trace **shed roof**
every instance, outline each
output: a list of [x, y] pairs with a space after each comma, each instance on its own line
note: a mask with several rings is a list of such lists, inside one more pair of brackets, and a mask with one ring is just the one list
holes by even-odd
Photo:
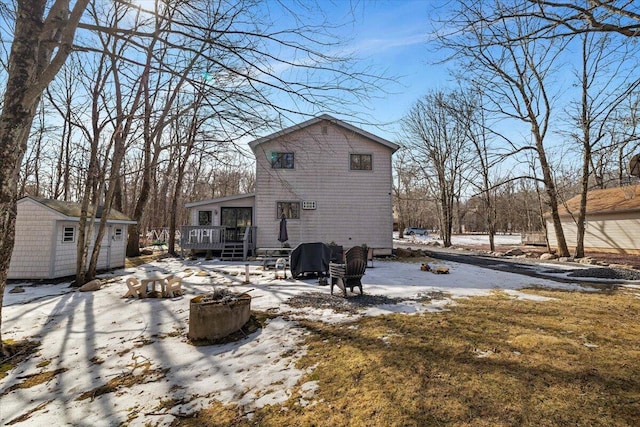
[[399, 145], [359, 128], [341, 120], [335, 118], [327, 114], [324, 114], [284, 129], [253, 141], [249, 143], [250, 148], [255, 152], [255, 148], [259, 145], [274, 139], [314, 125], [324, 121], [328, 121], [335, 125], [339, 126], [385, 146], [389, 148], [394, 152], [400, 148]]
[[[640, 211], [640, 185], [629, 186], [592, 190], [587, 193], [587, 214], [598, 214], [615, 213], [635, 211]], [[560, 206], [559, 211], [561, 215], [568, 215], [570, 212], [577, 213], [580, 205], [580, 194], [566, 201], [566, 206]]]
[[[80, 218], [81, 214], [81, 204], [79, 203], [29, 196], [27, 196], [19, 200], [30, 199], [69, 218]], [[106, 219], [119, 222], [136, 223], [126, 215], [114, 209], [111, 209]], [[102, 207], [99, 206], [96, 214], [96, 218], [102, 218]], [[94, 208], [90, 205], [88, 210], [92, 211]]]

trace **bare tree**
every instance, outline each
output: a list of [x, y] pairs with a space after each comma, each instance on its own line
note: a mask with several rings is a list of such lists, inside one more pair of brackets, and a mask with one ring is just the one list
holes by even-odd
[[174, 134], [175, 140], [172, 146], [175, 151], [175, 155], [171, 156], [171, 161], [175, 162], [176, 175], [173, 186], [173, 196], [171, 199], [171, 206], [169, 220], [169, 229], [168, 252], [172, 254], [176, 254], [175, 243], [175, 238], [178, 222], [178, 204], [182, 199], [182, 195], [185, 173], [188, 161], [196, 145], [203, 122], [210, 118], [200, 112], [203, 105], [203, 92], [199, 92], [195, 94], [190, 117], [184, 119], [188, 120], [187, 126], [174, 126], [175, 131]]
[[19, 194], [24, 194], [28, 191], [29, 194], [36, 197], [42, 196], [43, 190], [42, 175], [43, 171], [42, 164], [46, 161], [44, 153], [48, 151], [46, 146], [47, 142], [46, 140], [50, 130], [47, 127], [47, 123], [45, 110], [45, 106], [41, 104], [38, 110], [31, 139], [32, 143], [28, 148], [24, 158], [19, 187]]
[[[580, 186], [580, 207], [575, 220], [577, 229], [575, 257], [584, 257], [584, 240], [587, 203], [587, 194], [590, 188], [591, 166], [593, 162], [592, 154], [611, 134], [611, 125], [622, 104], [638, 87], [640, 80], [632, 81], [636, 69], [627, 67], [627, 55], [620, 55], [625, 49], [624, 44], [617, 49], [613, 47], [611, 37], [607, 34], [603, 35], [586, 32], [580, 35], [581, 47], [581, 66], [577, 74], [580, 90], [580, 99], [572, 115], [572, 122], [579, 124], [578, 130], [571, 133], [573, 138], [580, 143], [582, 158]], [[616, 141], [616, 145], [626, 143], [625, 138]]]
[[568, 2], [549, 0], [518, 0], [511, 4], [512, 8], [510, 14], [532, 15], [546, 24], [532, 30], [528, 37], [548, 36], [550, 30], [555, 30], [559, 27], [565, 28], [560, 35], [570, 35], [589, 32], [605, 32], [621, 34], [626, 37], [640, 37], [640, 14], [634, 0], [613, 1], [609, 0], [591, 0], [584, 2]]
[[490, 250], [495, 252], [495, 239], [497, 215], [495, 200], [495, 189], [497, 185], [493, 181], [493, 170], [499, 159], [495, 154], [491, 146], [492, 135], [487, 122], [487, 111], [483, 106], [483, 94], [480, 88], [475, 89], [463, 90], [454, 93], [450, 108], [452, 112], [461, 124], [461, 130], [465, 132], [465, 137], [471, 144], [473, 148], [473, 161], [469, 162], [469, 171], [475, 175], [469, 177], [469, 181], [474, 188], [476, 188], [482, 201], [482, 208], [489, 238]]
[[395, 155], [393, 161], [396, 182], [393, 187], [393, 196], [395, 209], [398, 216], [398, 225], [399, 237], [403, 239], [404, 228], [410, 226], [426, 226], [422, 206], [425, 202], [425, 196], [424, 191], [420, 191], [419, 176], [419, 169], [416, 164], [412, 160], [409, 150], [403, 147]]
[[[80, 192], [81, 211], [78, 234], [75, 285], [80, 286], [95, 278], [99, 253], [120, 171], [120, 164], [125, 154], [126, 142], [134, 122], [134, 115], [140, 104], [141, 92], [140, 78], [126, 87], [122, 74], [126, 68], [121, 59], [121, 51], [127, 47], [127, 40], [122, 40], [107, 32], [98, 34], [103, 54], [98, 56], [94, 76], [85, 75], [91, 100], [89, 127], [79, 120], [75, 123], [83, 132], [90, 147], [87, 161], [86, 182]], [[89, 17], [111, 20], [113, 27], [125, 17], [126, 8], [117, 4], [109, 11], [98, 9], [93, 2], [88, 12]], [[105, 138], [107, 143], [103, 144]]]
[[62, 121], [62, 128], [60, 138], [61, 143], [59, 147], [52, 147], [57, 156], [54, 168], [55, 174], [50, 184], [51, 188], [49, 197], [56, 199], [71, 200], [71, 178], [73, 137], [75, 128], [82, 122], [77, 119], [79, 110], [85, 110], [78, 105], [75, 94], [81, 88], [80, 84], [82, 69], [77, 59], [72, 56], [61, 70], [59, 76], [46, 91], [48, 103], [58, 112]]
[[456, 199], [460, 194], [460, 176], [463, 172], [469, 159], [469, 152], [466, 142], [466, 133], [456, 115], [451, 113], [450, 102], [454, 95], [439, 92], [431, 92], [416, 102], [408, 114], [403, 120], [403, 128], [408, 141], [407, 145], [413, 154], [414, 160], [424, 178], [431, 181], [437, 195], [438, 205], [441, 210], [440, 227], [444, 245], [451, 246], [451, 238], [455, 211], [454, 207]]
[[443, 46], [453, 50], [455, 58], [468, 78], [475, 84], [482, 86], [488, 102], [492, 104], [494, 112], [510, 119], [514, 119], [529, 127], [533, 145], [514, 144], [514, 152], [525, 150], [535, 150], [541, 171], [557, 242], [559, 256], [569, 256], [568, 250], [558, 210], [558, 200], [552, 171], [548, 157], [545, 142], [549, 129], [554, 98], [548, 87], [554, 71], [554, 66], [563, 46], [561, 39], [531, 39], [526, 37], [537, 24], [534, 19], [528, 16], [492, 19], [493, 8], [481, 2], [458, 1], [453, 20], [458, 26], [452, 33], [441, 39]]

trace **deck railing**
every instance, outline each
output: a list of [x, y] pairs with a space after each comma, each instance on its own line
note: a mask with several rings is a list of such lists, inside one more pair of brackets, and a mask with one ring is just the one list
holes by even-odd
[[184, 249], [222, 249], [226, 240], [226, 231], [227, 227], [215, 226], [183, 226], [181, 229], [181, 247]]
[[242, 244], [244, 257], [246, 258], [250, 252], [255, 252], [255, 245], [256, 227], [248, 227], [238, 230], [239, 229], [222, 226], [181, 226], [181, 240], [180, 245], [182, 250], [221, 250], [228, 246]]

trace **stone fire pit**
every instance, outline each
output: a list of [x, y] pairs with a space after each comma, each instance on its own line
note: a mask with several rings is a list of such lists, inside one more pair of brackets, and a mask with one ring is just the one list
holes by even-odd
[[246, 324], [250, 317], [250, 310], [251, 296], [245, 293], [237, 293], [223, 289], [219, 289], [210, 294], [202, 295], [193, 298], [190, 303], [189, 327], [188, 338], [194, 341], [211, 341], [223, 338], [239, 330], [242, 326]]

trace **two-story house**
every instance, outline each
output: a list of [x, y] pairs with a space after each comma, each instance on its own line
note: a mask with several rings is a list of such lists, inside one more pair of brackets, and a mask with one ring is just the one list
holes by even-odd
[[263, 247], [279, 247], [278, 235], [280, 219], [283, 213], [287, 219], [288, 244], [294, 247], [299, 243], [314, 242], [335, 243], [344, 247], [366, 244], [378, 255], [390, 254], [392, 249], [392, 155], [400, 146], [328, 115], [323, 115], [248, 143], [256, 158], [255, 193], [189, 203], [185, 206], [190, 209], [190, 226], [183, 227], [182, 248], [221, 250], [221, 243], [228, 247], [236, 241], [238, 250], [244, 245], [244, 253]]

